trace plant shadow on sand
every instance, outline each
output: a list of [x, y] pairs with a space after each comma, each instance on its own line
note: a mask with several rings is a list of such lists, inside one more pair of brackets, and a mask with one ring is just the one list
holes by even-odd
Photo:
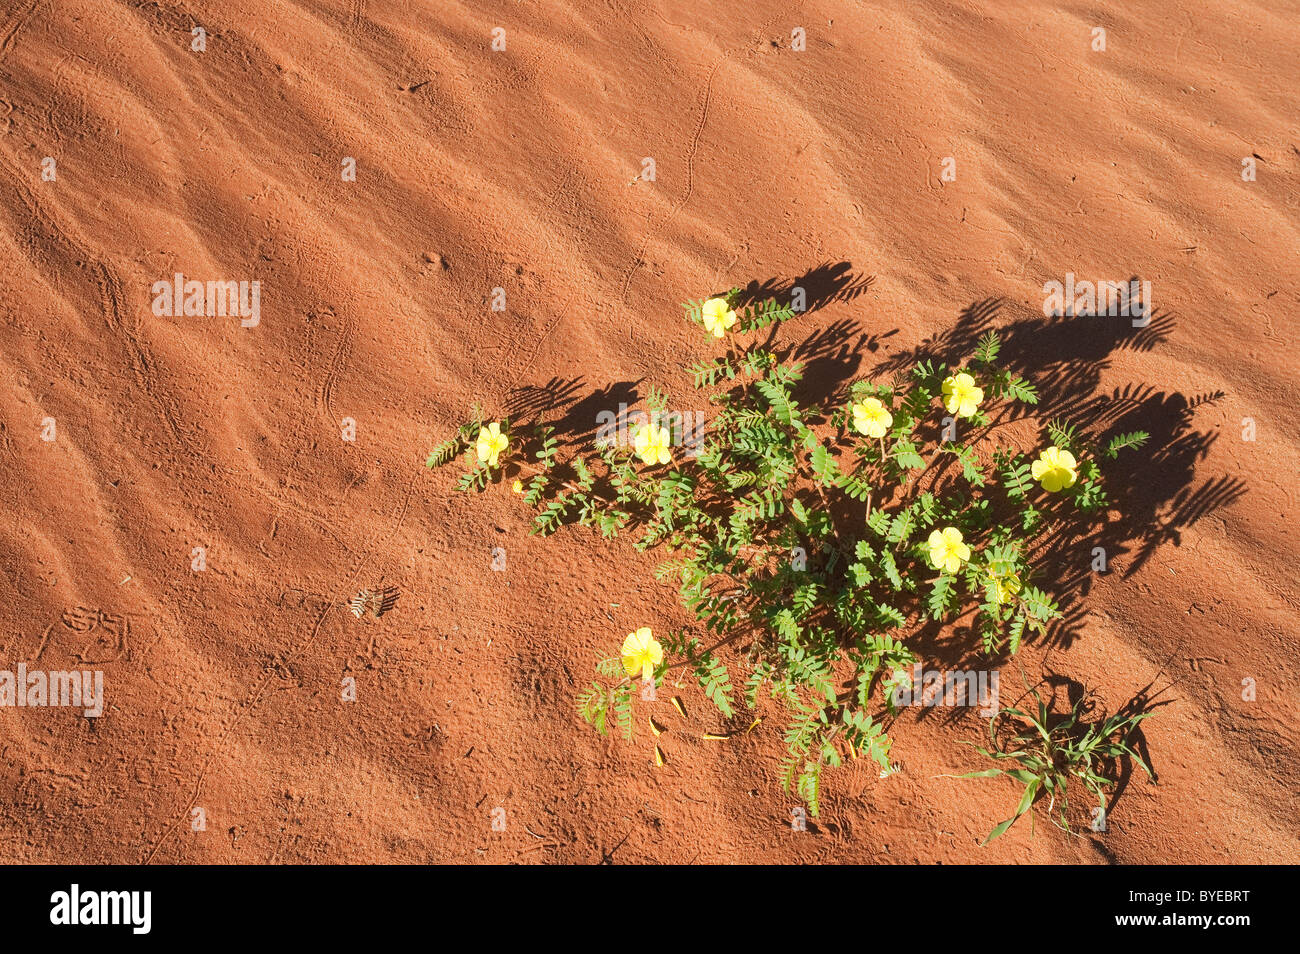
[[[1065, 524], [1039, 563], [1042, 583], [1058, 598], [1063, 616], [1048, 628], [1047, 643], [1067, 648], [1081, 636], [1088, 614], [1081, 601], [1092, 589], [1097, 546], [1103, 549], [1107, 570], [1128, 578], [1141, 569], [1163, 543], [1181, 544], [1181, 530], [1245, 495], [1247, 485], [1239, 478], [1220, 476], [1196, 480], [1195, 465], [1206, 457], [1217, 435], [1193, 426], [1194, 410], [1223, 398], [1222, 392], [1190, 396], [1146, 384], [1128, 384], [1103, 393], [1099, 385], [1115, 351], [1151, 351], [1168, 337], [1176, 321], [1173, 314], [1154, 312], [1145, 327], [1134, 327], [1131, 318], [1081, 314], [1045, 318], [1037, 314], [1001, 322], [1002, 301], [991, 299], [976, 302], [963, 311], [955, 326], [907, 351], [893, 354], [873, 370], [878, 375], [900, 372], [927, 358], [960, 365], [974, 353], [981, 335], [995, 329], [1003, 342], [998, 364], [1024, 376], [1039, 387], [1040, 403], [1017, 413], [1043, 422], [1057, 417], [1072, 424], [1093, 444], [1100, 447], [1117, 434], [1141, 430], [1151, 435], [1144, 448], [1101, 461], [1111, 501], [1110, 511], [1099, 527], [1084, 520]], [[968, 633], [949, 631], [949, 640], [941, 642], [942, 625], [928, 625], [920, 632], [920, 643], [933, 657], [956, 664], [973, 660]]]
[[871, 288], [875, 281], [874, 276], [854, 272], [851, 262], [826, 262], [809, 269], [802, 275], [791, 279], [771, 278], [762, 282], [754, 280], [741, 289], [737, 301], [740, 306], [753, 304], [773, 298], [780, 302], [792, 302], [795, 308], [806, 314], [814, 312], [832, 303], [853, 301]]
[[[556, 435], [564, 446], [587, 445], [596, 437], [603, 414], [635, 409], [644, 396], [640, 390], [646, 379], [614, 383], [581, 396], [583, 378], [553, 379], [544, 385], [522, 385], [509, 392], [504, 409], [509, 416], [544, 420], [556, 429]], [[849, 382], [862, 371], [863, 355], [877, 352], [882, 341], [898, 333], [898, 328], [879, 335], [868, 335], [855, 319], [839, 319], [793, 343], [778, 343], [781, 323], [768, 328], [762, 347], [773, 350], [780, 359], [804, 362], [806, 374], [799, 393], [801, 401], [818, 404], [846, 393]], [[818, 264], [795, 278], [770, 278], [763, 282], [752, 281], [742, 288], [736, 302], [742, 307], [773, 299], [783, 303], [790, 301], [796, 289], [802, 289], [805, 308], [795, 321], [834, 303], [852, 301], [872, 287], [874, 276], [856, 272], [848, 261]], [[686, 399], [691, 393], [689, 379], [683, 374], [678, 380], [654, 382]], [[702, 396], [698, 403], [702, 411], [708, 407]]]

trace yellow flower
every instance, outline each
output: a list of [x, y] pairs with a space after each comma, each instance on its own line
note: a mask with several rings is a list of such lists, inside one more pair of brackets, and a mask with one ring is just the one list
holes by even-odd
[[1072, 454], [1053, 445], [1042, 451], [1038, 460], [1034, 461], [1031, 467], [1031, 473], [1034, 479], [1040, 480], [1043, 489], [1049, 492], [1056, 492], [1073, 486], [1077, 479], [1076, 461]]
[[861, 403], [852, 404], [853, 424], [855, 429], [870, 438], [882, 438], [885, 434], [887, 429], [892, 423], [892, 414], [885, 408], [879, 399], [872, 397]]
[[948, 412], [958, 417], [969, 417], [974, 415], [984, 396], [983, 390], [975, 384], [974, 378], [965, 371], [946, 378], [942, 385], [942, 390], [944, 405]]
[[506, 449], [509, 443], [509, 439], [507, 435], [501, 433], [499, 423], [494, 422], [486, 427], [481, 427], [477, 440], [476, 447], [477, 457], [480, 463], [485, 463], [490, 467], [497, 465], [500, 453]]
[[621, 649], [622, 662], [626, 673], [632, 678], [640, 674], [643, 680], [650, 680], [653, 675], [653, 669], [663, 661], [663, 652], [661, 644], [653, 638], [651, 628], [643, 627], [627, 635]]
[[970, 547], [964, 543], [962, 533], [954, 527], [947, 527], [942, 530], [933, 530], [928, 539], [929, 559], [934, 568], [950, 573], [956, 573], [960, 568], [962, 563], [969, 560], [971, 552]]
[[522, 481], [517, 479], [512, 482], [512, 491], [517, 494], [523, 493], [524, 489]]
[[1006, 577], [998, 577], [990, 570], [989, 575], [994, 585], [996, 602], [1000, 605], [1005, 604], [1013, 599], [1021, 590], [1021, 582], [1018, 576], [1013, 573]]
[[713, 298], [706, 301], [702, 307], [702, 315], [704, 326], [714, 337], [721, 338], [725, 335], [726, 330], [734, 326], [738, 320], [735, 310], [730, 308], [725, 298]]
[[670, 463], [672, 458], [669, 448], [671, 437], [669, 428], [649, 424], [645, 424], [638, 428], [634, 440], [634, 448], [636, 453], [646, 465], [665, 464]]

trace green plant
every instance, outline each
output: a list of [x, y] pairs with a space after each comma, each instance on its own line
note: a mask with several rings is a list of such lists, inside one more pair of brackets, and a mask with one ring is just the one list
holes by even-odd
[[1018, 761], [1020, 768], [995, 768], [947, 777], [976, 778], [1007, 776], [1025, 785], [1014, 815], [994, 827], [984, 841], [985, 845], [1002, 834], [1043, 796], [1048, 797], [1048, 817], [1059, 801], [1059, 827], [1070, 830], [1067, 814], [1071, 776], [1079, 780], [1098, 800], [1102, 819], [1108, 809], [1104, 790], [1116, 784], [1103, 773], [1106, 761], [1127, 757], [1133, 759], [1152, 778], [1152, 770], [1128, 742], [1141, 721], [1154, 713], [1152, 709], [1117, 713], [1098, 723], [1084, 720], [1086, 700], [1081, 697], [1063, 718], [1053, 719], [1038, 690], [1030, 690], [1037, 704], [1035, 715], [1013, 708], [1002, 708], [990, 722], [991, 749], [976, 747], [982, 755], [1000, 761]]
[[[472, 468], [460, 480], [461, 490], [482, 491], [494, 475], [518, 475], [514, 487], [536, 511], [532, 532], [546, 535], [569, 523], [591, 526], [607, 538], [634, 532], [636, 549], [660, 548], [666, 556], [655, 576], [674, 582], [696, 625], [667, 635], [650, 677], [658, 687], [670, 669], [688, 669], [724, 718], [731, 719], [740, 705], [756, 708], [764, 692], [789, 707], [783, 781], [818, 812], [824, 768], [841, 765], [843, 745], [855, 756], [863, 751], [888, 771], [890, 741], [883, 724], [893, 711], [890, 690], [917, 658], [903, 640], [925, 618], [948, 622], [972, 610], [974, 628], [985, 652], [1017, 651], [1026, 633], [1041, 633], [1061, 613], [1050, 594], [1034, 584], [1034, 563], [1073, 520], [1105, 506], [1098, 456], [1070, 424], [1053, 420], [1044, 430], [1053, 443], [1055, 478], [1071, 486], [1049, 494], [1034, 483], [1040, 463], [995, 439], [1004, 423], [1038, 402], [1034, 385], [998, 365], [999, 337], [990, 331], [963, 368], [925, 360], [887, 383], [855, 379], [823, 408], [802, 403], [798, 392], [806, 367], [757, 342], [738, 348], [734, 338], [793, 318], [793, 310], [770, 300], [742, 306], [739, 288], [723, 296], [684, 304], [686, 318], [726, 344], [726, 350], [685, 369], [716, 411], [694, 455], [675, 461], [669, 447], [676, 422], [665, 392], [652, 389], [631, 444], [610, 440], [562, 459], [555, 430], [539, 421], [517, 427], [501, 422], [510, 444], [500, 461], [485, 456], [481, 414], [430, 455], [430, 467], [467, 453]], [[615, 655], [599, 663], [596, 680], [577, 699], [578, 712], [603, 733], [612, 722], [630, 739], [639, 666]], [[1141, 443], [1140, 433], [1107, 449]]]

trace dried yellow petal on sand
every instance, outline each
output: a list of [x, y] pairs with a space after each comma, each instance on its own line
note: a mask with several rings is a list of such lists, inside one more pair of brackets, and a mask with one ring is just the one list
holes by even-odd
[[654, 748], [654, 758], [656, 766], [662, 767], [666, 764], [667, 760], [660, 748], [656, 745]]
[[663, 728], [657, 724], [653, 718], [648, 716], [647, 719], [648, 723], [653, 734], [657, 737], [662, 734]]
[[687, 716], [686, 710], [678, 697], [672, 697], [670, 702], [683, 718]]

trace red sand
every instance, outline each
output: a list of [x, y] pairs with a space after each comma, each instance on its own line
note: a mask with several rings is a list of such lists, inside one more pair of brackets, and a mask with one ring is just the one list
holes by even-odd
[[[16, 0], [0, 12], [0, 410], [2, 667], [102, 668], [107, 709], [97, 721], [63, 709], [0, 710], [0, 821], [10, 861], [123, 862], [615, 861], [1295, 862], [1300, 655], [1295, 591], [1296, 332], [1300, 141], [1296, 110], [1300, 19], [1269, 4], [1054, 3], [560, 3], [146, 3]], [[1008, 329], [1032, 379], [1067, 412], [1098, 395], [1154, 437], [1131, 469], [1133, 505], [1110, 573], [1089, 582], [1057, 639], [1026, 647], [1003, 675], [1053, 673], [1088, 685], [1113, 709], [1152, 682], [1174, 686], [1143, 733], [1160, 785], [1134, 774], [1102, 834], [1064, 835], [1039, 816], [982, 850], [977, 841], [1015, 806], [1012, 782], [935, 777], [985, 766], [966, 745], [984, 732], [975, 713], [905, 715], [892, 730], [905, 771], [884, 781], [864, 762], [828, 775], [825, 811], [809, 833], [794, 832], [779, 780], [780, 720], [726, 744], [699, 740], [718, 725], [695, 688], [683, 689], [689, 720], [660, 703], [670, 764], [655, 768], [648, 733], [632, 744], [602, 740], [572, 710], [575, 690], [630, 629], [682, 620], [673, 590], [652, 580], [655, 558], [577, 530], [539, 541], [507, 486], [469, 499], [421, 461], [477, 398], [495, 416], [522, 398], [516, 387], [562, 381], [592, 415], [658, 383], [694, 401], [679, 367], [707, 349], [676, 303], [752, 279], [785, 288], [818, 265], [850, 264], [818, 286], [831, 300], [781, 331], [788, 344], [825, 332], [826, 373], [868, 373], [974, 321]], [[1141, 334], [1042, 320], [1042, 284], [1070, 273], [1093, 280], [1149, 279], [1158, 318]], [[154, 314], [150, 286], [174, 275], [261, 282], [261, 322]], [[398, 587], [397, 607], [367, 625], [344, 606], [361, 587]], [[206, 28], [207, 51], [190, 50], [193, 25]], [[344, 677], [356, 678], [357, 702], [339, 701]], [[1256, 157], [1257, 181], [1242, 181], [1242, 158]], [[356, 158], [356, 182], [341, 181], [343, 157]], [[656, 181], [630, 181], [654, 158]]]

